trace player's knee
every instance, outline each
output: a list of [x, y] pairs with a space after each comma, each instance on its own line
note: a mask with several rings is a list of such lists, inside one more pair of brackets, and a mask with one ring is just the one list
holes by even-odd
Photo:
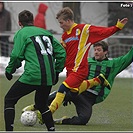
[[14, 108], [14, 107], [16, 103], [14, 100], [10, 100], [9, 98], [5, 97], [4, 100], [4, 108], [10, 108], [8, 107]]
[[88, 117], [84, 116], [75, 116], [71, 118], [66, 120], [67, 121], [63, 120], [63, 123], [70, 123], [72, 125], [86, 125], [88, 123], [89, 119]]
[[58, 92], [62, 93], [66, 93], [71, 90], [68, 88], [63, 84], [61, 84], [61, 86], [59, 88]]

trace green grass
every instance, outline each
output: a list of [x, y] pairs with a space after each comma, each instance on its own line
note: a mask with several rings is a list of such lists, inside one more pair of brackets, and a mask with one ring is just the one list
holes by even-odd
[[[93, 111], [92, 116], [89, 122], [86, 126], [66, 125], [55, 125], [56, 129], [56, 131], [105, 131], [133, 131], [133, 106], [132, 102], [133, 98], [133, 90], [132, 92], [133, 86], [132, 79], [128, 78], [127, 79], [123, 78], [116, 78], [112, 90], [110, 94], [105, 101], [99, 104], [93, 106]], [[29, 127], [23, 126], [20, 122], [20, 117], [22, 108], [28, 105], [33, 103], [34, 92], [20, 99], [16, 105], [16, 114], [14, 128], [15, 126], [14, 131], [46, 131], [46, 129], [45, 125], [39, 125], [38, 123], [34, 126], [33, 127]], [[4, 78], [6, 77], [1, 76], [0, 79], [0, 131], [5, 131], [4, 127], [3, 110], [3, 102], [5, 94], [6, 94], [10, 87], [14, 82], [17, 78], [18, 77], [14, 77], [12, 81], [9, 81]], [[73, 104], [71, 104], [66, 107], [62, 106], [57, 110], [53, 116], [55, 118], [59, 118], [65, 115], [66, 115], [70, 117], [77, 114], [76, 113]], [[55, 86], [54, 86], [52, 90], [56, 90], [62, 81], [64, 79], [60, 79], [59, 83]]]

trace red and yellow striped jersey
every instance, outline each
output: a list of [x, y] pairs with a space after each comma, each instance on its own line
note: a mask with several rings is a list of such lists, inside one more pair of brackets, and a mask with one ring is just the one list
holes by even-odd
[[62, 44], [66, 50], [66, 61], [65, 66], [67, 71], [67, 75], [72, 72], [78, 72], [79, 74], [83, 74], [87, 76], [88, 74], [88, 64], [87, 60], [88, 56], [88, 52], [90, 48], [91, 45], [110, 36], [119, 30], [121, 30], [115, 26], [109, 27], [103, 27], [95, 26], [87, 24], [78, 24], [74, 23], [72, 27], [71, 27], [69, 31], [63, 33], [61, 41]]

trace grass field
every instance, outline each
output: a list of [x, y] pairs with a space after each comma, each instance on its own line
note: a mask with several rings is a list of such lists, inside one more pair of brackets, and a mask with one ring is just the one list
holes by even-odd
[[[66, 125], [55, 125], [56, 129], [56, 131], [88, 131], [86, 132], [95, 131], [133, 131], [133, 102], [132, 104], [133, 98], [133, 79], [127, 78], [128, 79], [122, 78], [116, 78], [112, 90], [110, 94], [104, 102], [96, 105], [94, 105], [93, 110], [92, 116], [89, 122], [86, 126]], [[32, 93], [28, 95], [19, 100], [19, 101], [16, 106], [16, 114], [14, 128], [15, 126], [14, 131], [47, 131], [45, 125], [39, 125], [38, 123], [34, 126], [33, 127], [29, 127], [23, 126], [20, 122], [21, 109], [26, 106], [33, 103], [33, 97], [34, 93]], [[0, 79], [0, 131], [4, 131], [3, 107], [3, 100], [6, 93], [9, 89], [10, 87], [17, 78], [18, 77], [14, 77], [12, 81], [9, 81], [4, 78], [6, 77], [1, 76]], [[74, 106], [71, 104], [66, 107], [62, 106], [58, 110], [53, 116], [55, 118], [59, 118], [65, 115], [70, 116], [76, 115]], [[64, 79], [60, 78], [60, 80], [57, 85], [53, 87], [52, 91], [57, 89], [59, 85], [62, 81]]]

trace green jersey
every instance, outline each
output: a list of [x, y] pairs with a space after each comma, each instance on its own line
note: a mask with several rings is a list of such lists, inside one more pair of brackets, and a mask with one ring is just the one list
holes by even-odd
[[[88, 58], [89, 68], [89, 74], [88, 79], [91, 79], [95, 77], [101, 73], [103, 73], [104, 74], [106, 78], [109, 82], [111, 86], [111, 88], [114, 82], [115, 77], [122, 71], [130, 65], [133, 61], [133, 46], [131, 49], [126, 55], [111, 59], [110, 60], [107, 58], [101, 61], [98, 61], [93, 58]], [[99, 95], [98, 96], [96, 100], [96, 103], [102, 102], [109, 94], [111, 90], [106, 87], [101, 87], [99, 84], [99, 86], [91, 88], [92, 89], [88, 89], [88, 91], [94, 93], [95, 95]]]
[[20, 76], [19, 81], [23, 83], [34, 85], [53, 85], [53, 84], [55, 80], [55, 72], [61, 72], [63, 71], [66, 55], [65, 49], [63, 47], [53, 36], [50, 32], [41, 28], [33, 26], [25, 26], [16, 33], [14, 37], [14, 46], [10, 56], [10, 60], [7, 67], [6, 66], [6, 71], [11, 74], [13, 74], [16, 70], [18, 68], [21, 66], [21, 62], [24, 61], [25, 61], [24, 70], [23, 74]]

